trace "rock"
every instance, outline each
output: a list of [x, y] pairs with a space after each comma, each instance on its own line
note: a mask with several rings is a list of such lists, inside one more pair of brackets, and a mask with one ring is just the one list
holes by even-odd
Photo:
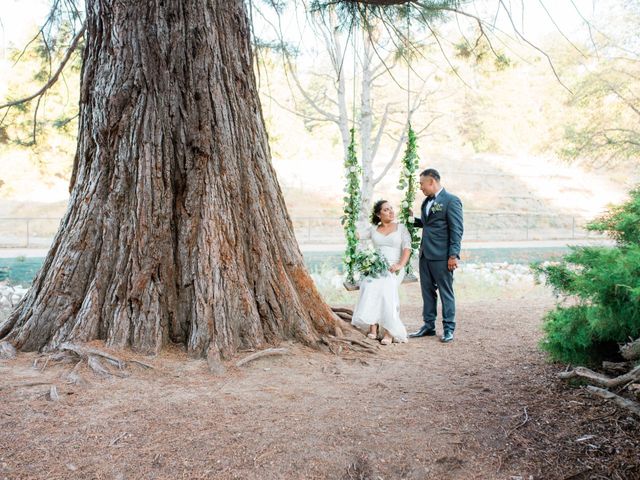
[[11, 286], [7, 285], [0, 285], [0, 306], [15, 307], [13, 306], [17, 305], [22, 298], [27, 293], [28, 289], [24, 288], [20, 285]]

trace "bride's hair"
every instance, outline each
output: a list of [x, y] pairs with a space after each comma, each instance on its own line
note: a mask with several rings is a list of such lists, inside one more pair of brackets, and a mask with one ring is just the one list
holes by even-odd
[[370, 222], [374, 225], [379, 225], [381, 222], [379, 215], [381, 211], [382, 207], [387, 201], [383, 199], [382, 199], [380, 200], [379, 200], [374, 204], [370, 218]]

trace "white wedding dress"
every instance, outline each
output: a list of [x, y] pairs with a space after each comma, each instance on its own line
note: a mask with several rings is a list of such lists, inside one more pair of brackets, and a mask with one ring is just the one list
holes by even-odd
[[[388, 273], [377, 278], [363, 277], [360, 284], [360, 292], [357, 304], [351, 322], [354, 326], [368, 330], [369, 326], [375, 324], [379, 325], [379, 336], [386, 329], [396, 342], [407, 342], [407, 330], [400, 318], [399, 294], [398, 288], [404, 278], [405, 272], [404, 268], [396, 274]], [[396, 263], [401, 259], [402, 251], [406, 248], [411, 248], [411, 239], [409, 231], [403, 224], [397, 224], [396, 230], [386, 235], [378, 232], [376, 226], [370, 226], [359, 231], [360, 240], [370, 239], [373, 244], [386, 258], [390, 266]]]

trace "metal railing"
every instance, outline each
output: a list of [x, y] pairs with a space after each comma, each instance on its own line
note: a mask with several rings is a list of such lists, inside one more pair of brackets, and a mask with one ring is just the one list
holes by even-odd
[[[465, 240], [488, 241], [555, 240], [566, 240], [596, 238], [600, 236], [585, 229], [586, 220], [578, 216], [519, 212], [496, 211], [492, 212], [480, 211], [465, 211], [465, 232], [464, 236]], [[60, 219], [45, 217], [16, 217], [12, 218], [0, 218], [0, 247], [45, 248], [49, 247], [59, 227]], [[342, 227], [337, 217], [319, 216], [303, 216], [291, 218], [299, 244], [343, 244], [344, 240]]]
[[60, 222], [60, 218], [44, 217], [11, 217], [7, 218], [0, 218], [0, 247], [46, 248], [50, 246], [54, 236], [58, 229]]
[[[585, 227], [587, 220], [578, 216], [526, 212], [484, 211], [465, 211], [464, 223], [465, 231], [464, 236], [465, 240], [488, 241], [520, 241], [553, 240], [570, 240], [594, 238], [601, 238], [598, 234], [588, 231]], [[297, 217], [292, 219], [297, 239], [302, 244], [335, 244], [344, 242], [343, 230], [338, 219], [334, 217]]]

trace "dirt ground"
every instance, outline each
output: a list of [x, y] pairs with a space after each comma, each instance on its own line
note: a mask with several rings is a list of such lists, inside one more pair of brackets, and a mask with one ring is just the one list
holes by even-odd
[[[63, 366], [49, 366], [43, 371], [32, 368], [34, 354], [20, 354], [16, 360], [0, 361], [0, 478], [15, 479], [326, 479], [640, 479], [640, 420], [588, 394], [582, 388], [559, 382], [553, 375], [562, 367], [548, 364], [537, 348], [541, 318], [554, 302], [549, 296], [459, 302], [456, 341], [445, 346], [432, 337], [381, 348], [375, 355], [345, 351], [338, 355], [284, 343], [292, 355], [264, 358], [237, 369], [231, 361], [223, 375], [211, 375], [204, 361], [189, 359], [176, 347], [153, 359], [143, 359], [155, 366], [155, 370], [133, 369], [127, 378], [99, 378], [86, 372], [86, 385], [71, 385], [62, 380]], [[419, 307], [415, 304], [403, 306], [402, 317], [410, 329], [420, 326]], [[56, 385], [60, 398], [57, 402], [46, 399], [51, 383]]]

